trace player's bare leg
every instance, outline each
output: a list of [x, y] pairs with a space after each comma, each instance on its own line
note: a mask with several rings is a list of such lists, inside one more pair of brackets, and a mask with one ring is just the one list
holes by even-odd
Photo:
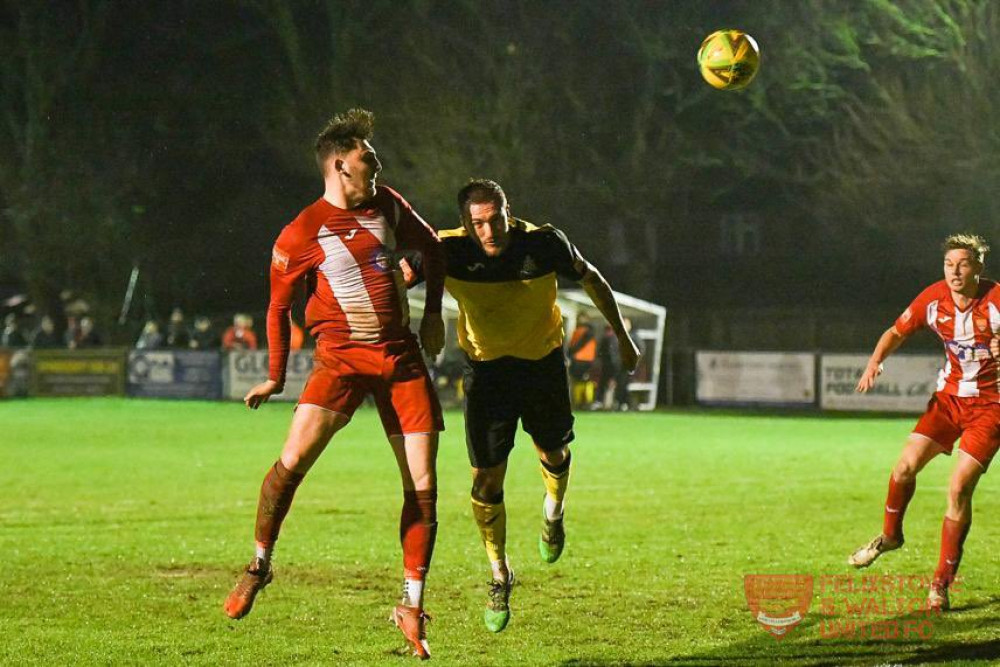
[[504, 462], [490, 468], [472, 468], [473, 480], [471, 498], [473, 513], [490, 561], [492, 576], [489, 586], [487, 603], [484, 613], [484, 623], [491, 632], [500, 632], [506, 627], [511, 617], [510, 596], [516, 578], [508, 563], [506, 553], [506, 513], [503, 496], [503, 487], [508, 463]]
[[400, 521], [400, 539], [403, 552], [404, 568], [403, 593], [401, 603], [393, 609], [391, 619], [401, 631], [411, 646], [415, 656], [422, 659], [430, 658], [425, 626], [428, 617], [423, 610], [424, 584], [432, 557], [437, 532], [436, 509], [437, 494], [436, 473], [436, 461], [438, 446], [438, 433], [421, 433], [389, 437], [400, 472], [404, 498]]
[[323, 451], [334, 434], [350, 421], [348, 417], [313, 405], [304, 404], [297, 407], [281, 456], [266, 475], [260, 491], [255, 529], [256, 554], [225, 601], [224, 609], [229, 618], [240, 619], [251, 611], [256, 595], [272, 581], [271, 555], [283, 521], [290, 508], [295, 492], [305, 475]]
[[963, 546], [972, 523], [972, 499], [975, 488], [984, 471], [982, 465], [975, 459], [963, 451], [959, 451], [957, 463], [950, 480], [948, 498], [948, 507], [943, 522], [939, 560], [928, 596], [928, 606], [932, 609], [943, 611], [950, 607], [948, 590], [956, 575], [963, 553]]
[[565, 542], [565, 533], [563, 520], [565, 496], [570, 474], [571, 455], [568, 445], [554, 450], [546, 451], [535, 444], [540, 460], [540, 467], [546, 489], [543, 507], [543, 524], [539, 540], [539, 551], [542, 559], [548, 563], [555, 563], [561, 555]]
[[915, 491], [917, 475], [931, 459], [945, 451], [941, 445], [927, 437], [916, 433], [911, 433], [895, 466], [890, 477], [884, 513], [883, 528], [882, 532], [868, 543], [855, 551], [849, 558], [848, 563], [857, 568], [868, 567], [884, 553], [900, 548], [904, 544], [903, 521], [906, 509]]

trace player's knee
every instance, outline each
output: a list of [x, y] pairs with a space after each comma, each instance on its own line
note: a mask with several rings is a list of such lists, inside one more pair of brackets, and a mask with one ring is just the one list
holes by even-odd
[[282, 465], [289, 471], [299, 474], [305, 474], [311, 466], [311, 463], [305, 459], [297, 452], [283, 452], [280, 458]]
[[424, 491], [432, 489], [436, 489], [437, 484], [435, 471], [431, 469], [432, 470], [426, 470], [412, 475], [413, 486], [416, 491]]
[[555, 449], [545, 450], [536, 444], [536, 448], [540, 459], [547, 465], [551, 467], [556, 467], [562, 465], [565, 461], [569, 454], [569, 446], [565, 445]]
[[494, 504], [499, 502], [502, 498], [503, 490], [503, 477], [493, 474], [490, 470], [477, 469], [474, 473], [471, 493], [472, 497], [481, 502]]
[[898, 483], [907, 483], [913, 481], [918, 473], [918, 469], [915, 462], [907, 458], [901, 458], [897, 463], [893, 470], [893, 479]]
[[975, 486], [973, 481], [965, 479], [953, 479], [949, 486], [949, 502], [953, 508], [964, 508], [968, 506], [971, 500]]

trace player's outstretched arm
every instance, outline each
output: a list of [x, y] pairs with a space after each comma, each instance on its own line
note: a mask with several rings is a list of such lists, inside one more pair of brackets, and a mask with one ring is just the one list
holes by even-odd
[[880, 338], [856, 387], [856, 393], [866, 393], [874, 386], [876, 379], [883, 371], [882, 362], [898, 349], [908, 336], [899, 333], [894, 326], [886, 330]]
[[630, 374], [636, 369], [640, 356], [639, 350], [626, 328], [616, 299], [610, 286], [599, 271], [585, 260], [581, 259], [577, 261], [583, 265], [577, 267], [583, 275], [580, 283], [592, 301], [612, 328], [617, 338], [620, 357], [624, 367]]
[[267, 401], [273, 395], [281, 393], [284, 387], [277, 382], [270, 379], [253, 386], [244, 398], [244, 402], [249, 409], [254, 410]]

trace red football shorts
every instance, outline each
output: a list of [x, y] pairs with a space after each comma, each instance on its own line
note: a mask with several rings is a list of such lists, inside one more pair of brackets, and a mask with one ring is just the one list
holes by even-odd
[[960, 449], [975, 458], [986, 470], [1000, 447], [1000, 403], [972, 397], [959, 397], [941, 392], [937, 392], [932, 397], [925, 412], [916, 425], [913, 432], [931, 439], [944, 447], [947, 454], [952, 454], [955, 439], [961, 438]]
[[314, 355], [314, 367], [299, 400], [299, 405], [312, 404], [351, 417], [367, 395], [372, 395], [387, 435], [437, 432], [444, 430], [441, 408], [415, 337], [374, 344], [354, 342], [333, 342], [319, 339]]

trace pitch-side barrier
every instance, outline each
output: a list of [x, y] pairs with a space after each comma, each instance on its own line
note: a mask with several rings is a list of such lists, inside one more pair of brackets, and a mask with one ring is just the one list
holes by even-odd
[[[239, 351], [229, 352], [190, 350], [144, 350], [121, 348], [100, 348], [83, 350], [0, 350], [0, 397], [38, 396], [44, 397], [97, 396], [128, 396], [149, 398], [198, 399], [242, 399], [252, 386], [266, 379], [268, 374], [268, 356], [266, 351]], [[285, 391], [273, 400], [295, 401], [300, 393], [312, 368], [312, 350], [290, 352]]]
[[698, 404], [712, 406], [806, 408], [843, 411], [922, 412], [934, 390], [943, 359], [940, 355], [895, 355], [885, 362], [883, 373], [872, 390], [865, 394], [857, 394], [854, 389], [868, 362], [868, 354], [843, 354], [762, 352], [697, 351], [695, 355], [695, 396]]
[[[921, 412], [934, 390], [942, 358], [936, 355], [895, 355], [885, 363], [885, 370], [873, 390], [863, 395], [853, 391], [869, 359], [867, 354], [829, 354], [805, 352], [744, 352], [699, 350], [695, 352], [694, 394], [697, 404], [709, 406], [796, 408], [849, 411]], [[124, 396], [183, 399], [241, 399], [253, 385], [267, 378], [267, 351], [242, 351], [234, 352], [171, 350], [131, 350], [124, 348], [104, 348], [92, 350], [0, 350], [0, 396]], [[290, 352], [285, 392], [274, 399], [296, 401], [312, 369], [312, 350]]]

